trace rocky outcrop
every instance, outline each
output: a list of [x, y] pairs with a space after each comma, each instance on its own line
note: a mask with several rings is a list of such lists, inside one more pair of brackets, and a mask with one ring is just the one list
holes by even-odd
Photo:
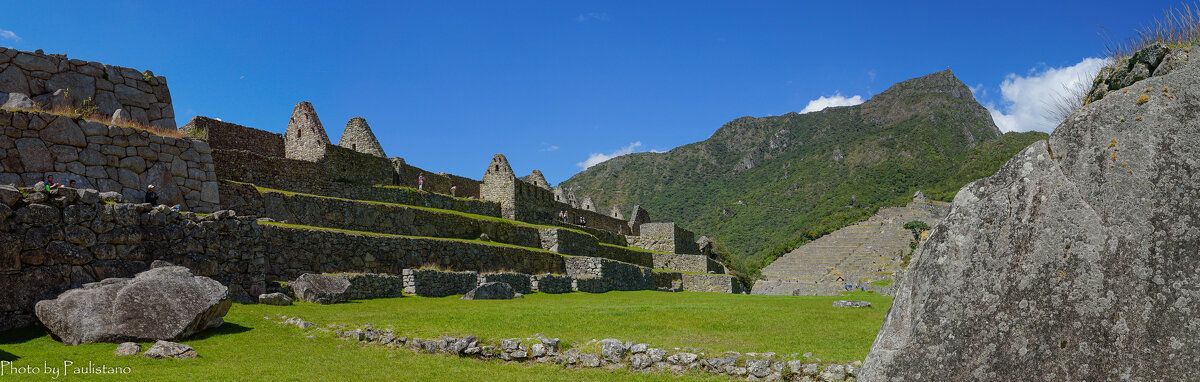
[[509, 284], [500, 282], [486, 282], [471, 290], [460, 299], [469, 300], [507, 299], [514, 299], [514, 290]]
[[185, 359], [198, 357], [196, 351], [188, 345], [159, 340], [149, 349], [142, 355], [147, 358], [160, 359], [170, 358], [177, 359]]
[[1200, 66], [1190, 60], [1166, 75], [1149, 77], [1134, 84], [1128, 92], [1112, 92], [1075, 112], [1055, 130], [1048, 141], [1037, 142], [1017, 155], [993, 176], [968, 185], [958, 192], [948, 216], [932, 232], [898, 286], [893, 305], [865, 363], [862, 381], [949, 380], [1079, 380], [1189, 380], [1200, 374], [1200, 322], [1194, 304], [1200, 297], [1200, 258], [1195, 255], [1200, 242], [1200, 171], [1200, 118]]
[[343, 277], [338, 277], [309, 273], [301, 276], [296, 280], [289, 284], [298, 299], [308, 302], [324, 304], [331, 304], [339, 302], [345, 299], [344, 295], [351, 286], [350, 281]]
[[168, 266], [153, 269], [140, 273], [132, 279], [112, 278], [67, 291], [54, 299], [37, 302], [36, 316], [54, 335], [67, 345], [96, 342], [119, 342], [125, 340], [176, 340], [220, 325], [231, 304], [227, 288], [216, 281], [202, 276], [194, 276], [186, 267]]

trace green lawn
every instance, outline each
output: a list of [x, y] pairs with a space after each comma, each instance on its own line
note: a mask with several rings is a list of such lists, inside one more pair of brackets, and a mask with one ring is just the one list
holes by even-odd
[[[43, 329], [29, 329], [0, 333], [0, 360], [13, 361], [15, 366], [51, 364], [61, 366], [64, 360], [73, 361], [75, 367], [88, 364], [131, 368], [133, 375], [109, 375], [107, 380], [265, 380], [375, 380], [390, 379], [453, 380], [478, 379], [503, 380], [674, 380], [678, 377], [597, 370], [565, 371], [554, 365], [532, 365], [462, 359], [450, 356], [415, 354], [408, 351], [366, 347], [332, 338], [328, 333], [309, 340], [301, 328], [278, 325], [278, 314], [297, 316], [318, 324], [372, 324], [377, 328], [391, 328], [402, 334], [426, 338], [444, 334], [454, 335], [475, 334], [488, 341], [512, 337], [528, 337], [537, 332], [562, 339], [565, 344], [612, 337], [667, 348], [689, 346], [719, 353], [728, 350], [747, 352], [773, 351], [782, 355], [809, 352], [826, 361], [848, 361], [864, 359], [892, 299], [880, 295], [860, 293], [848, 297], [870, 301], [874, 307], [863, 309], [834, 309], [831, 302], [848, 296], [830, 297], [751, 296], [708, 293], [643, 292], [573, 293], [562, 295], [530, 294], [523, 299], [507, 301], [464, 301], [455, 296], [443, 298], [406, 297], [348, 302], [329, 306], [303, 303], [285, 307], [234, 304], [222, 327], [182, 342], [193, 346], [201, 356], [197, 359], [153, 361], [139, 357], [114, 357], [115, 344], [89, 344], [67, 347], [49, 337]], [[701, 380], [711, 377], [695, 375], [685, 378]]]

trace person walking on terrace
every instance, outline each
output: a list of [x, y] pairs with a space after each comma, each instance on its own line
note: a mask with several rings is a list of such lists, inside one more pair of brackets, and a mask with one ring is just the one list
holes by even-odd
[[423, 187], [424, 181], [423, 173], [421, 173], [418, 178], [418, 190], [419, 190], [423, 191]]

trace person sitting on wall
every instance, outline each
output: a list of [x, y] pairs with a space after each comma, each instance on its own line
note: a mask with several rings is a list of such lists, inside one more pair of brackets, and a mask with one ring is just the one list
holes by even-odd
[[418, 179], [418, 190], [422, 190], [423, 192], [423, 188], [424, 180], [423, 173], [420, 173]]
[[47, 175], [47, 179], [45, 185], [45, 190], [47, 191], [51, 191], [49, 190], [59, 188], [63, 187], [62, 185], [54, 182], [54, 176], [52, 175]]
[[69, 181], [69, 185], [68, 187], [73, 189], [76, 188], [76, 180], [73, 179]]
[[158, 196], [155, 191], [155, 186], [151, 184], [152, 185], [148, 185], [147, 190], [145, 193], [145, 203], [148, 203], [152, 205], [158, 205]]

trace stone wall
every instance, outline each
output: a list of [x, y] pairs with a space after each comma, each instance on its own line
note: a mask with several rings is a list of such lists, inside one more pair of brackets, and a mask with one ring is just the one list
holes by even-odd
[[648, 252], [625, 247], [605, 244], [600, 244], [598, 253], [594, 256], [628, 263], [646, 267], [659, 268], [655, 263], [655, 254]]
[[[250, 183], [264, 187], [296, 192], [339, 197], [348, 199], [386, 202], [452, 210], [495, 217], [500, 217], [500, 207], [498, 203], [472, 199], [450, 197], [446, 195], [394, 187], [379, 187], [374, 183], [368, 184], [343, 178], [331, 169], [343, 166], [328, 166], [318, 163], [269, 157], [242, 150], [213, 150], [213, 156], [218, 178]], [[366, 161], [387, 160], [359, 153], [353, 153]], [[337, 150], [333, 150], [328, 157], [338, 157]]]
[[397, 178], [396, 185], [417, 188], [419, 176], [423, 175], [425, 179], [423, 190], [442, 194], [451, 195], [451, 187], [455, 187], [453, 196], [468, 198], [479, 198], [481, 181], [442, 172], [435, 173], [406, 163], [402, 158], [393, 158]]
[[426, 269], [403, 269], [404, 290], [406, 294], [425, 297], [441, 297], [459, 294], [464, 294], [478, 286], [479, 274], [473, 271], [463, 272], [448, 272]]
[[735, 293], [740, 294], [744, 292], [740, 284], [734, 276], [729, 275], [709, 274], [687, 273], [682, 273], [682, 286], [684, 291], [727, 293]]
[[199, 212], [213, 212], [220, 204], [211, 149], [206, 142], [189, 138], [164, 137], [143, 130], [107, 125], [91, 121], [34, 112], [12, 112], [0, 110], [0, 128], [4, 133], [0, 138], [0, 184], [14, 184], [20, 186], [32, 186], [49, 175], [55, 175], [55, 182], [66, 185], [72, 180], [77, 180], [77, 188], [93, 188], [105, 192], [119, 192], [129, 201], [143, 201], [147, 185], [154, 184], [159, 195], [159, 203], [169, 205], [181, 204], [187, 210]]
[[576, 289], [580, 291], [599, 293], [615, 290], [627, 291], [640, 290], [656, 290], [655, 278], [651, 269], [631, 264], [595, 257], [564, 257], [566, 274], [576, 279]]
[[0, 288], [6, 292], [0, 295], [0, 331], [37, 322], [33, 315], [34, 304], [39, 300], [53, 298], [63, 291], [88, 283], [114, 277], [129, 277], [148, 269], [153, 260], [162, 260], [189, 267], [195, 275], [210, 277], [228, 286], [236, 301], [246, 302], [263, 292], [262, 259], [253, 253], [264, 250], [257, 226], [253, 220], [233, 218], [232, 214], [220, 213], [204, 217], [172, 211], [164, 207], [152, 208], [147, 204], [113, 204], [102, 202], [96, 190], [55, 189], [49, 192], [30, 192], [25, 196], [10, 186], [0, 186]]
[[[660, 223], [643, 223], [639, 228], [641, 237], [646, 238], [664, 238], [669, 240], [670, 248], [657, 249], [651, 248], [645, 248], [653, 250], [664, 252], [680, 254], [699, 254], [700, 252], [693, 233], [683, 228], [672, 222], [662, 222]], [[661, 245], [655, 240], [656, 246]]]
[[596, 237], [600, 243], [622, 246], [627, 246], [628, 244], [626, 237], [624, 235], [614, 232], [591, 227], [580, 226], [572, 224], [565, 224], [560, 221], [556, 220], [551, 225], [566, 227], [586, 232]]
[[577, 256], [596, 256], [598, 251], [599, 243], [595, 237], [585, 233], [561, 228], [542, 228], [538, 230], [541, 241], [541, 248], [545, 249], [552, 252]]
[[504, 272], [514, 271], [529, 274], [552, 273], [565, 273], [563, 256], [543, 250], [483, 242], [452, 239], [420, 238], [374, 234], [361, 234], [325, 229], [291, 227], [268, 223], [261, 225], [262, 236], [267, 245], [265, 277], [269, 280], [291, 280], [304, 273], [329, 273], [346, 272], [400, 274], [402, 270], [430, 267], [453, 271]]
[[194, 136], [204, 137], [213, 150], [244, 150], [268, 157], [281, 158], [285, 157], [283, 146], [283, 138], [281, 134], [264, 131], [201, 116], [197, 116], [180, 129], [189, 132]]
[[722, 274], [727, 273], [725, 268], [722, 264], [703, 255], [679, 254], [661, 254], [655, 253], [653, 256], [653, 268], [660, 269], [689, 272]]
[[225, 207], [241, 214], [267, 218], [293, 224], [402, 235], [467, 239], [477, 239], [485, 232], [492, 241], [534, 248], [546, 248], [539, 236], [539, 229], [497, 219], [474, 218], [465, 215], [397, 204], [376, 203], [303, 194], [292, 194], [275, 191], [260, 192], [254, 185], [221, 181], [220, 189], [226, 200]]
[[402, 296], [405, 285], [401, 276], [387, 274], [367, 273], [335, 273], [333, 274], [324, 274], [327, 276], [343, 278], [350, 282], [350, 285], [347, 289], [341, 296], [341, 300], [358, 300], [380, 298], [398, 297]]
[[123, 109], [132, 120], [144, 125], [175, 130], [176, 124], [171, 97], [165, 77], [155, 76], [149, 71], [139, 72], [133, 69], [108, 65], [76, 59], [68, 59], [65, 55], [18, 51], [14, 49], [0, 47], [0, 105], [8, 109], [34, 109], [33, 101], [40, 101], [48, 107], [56, 91], [69, 89], [69, 95], [74, 107], [89, 98], [102, 114], [111, 115], [118, 109]]
[[557, 294], [572, 292], [573, 279], [569, 276], [549, 274], [533, 275], [531, 280], [532, 288], [542, 293]]
[[479, 274], [478, 280], [478, 284], [490, 282], [498, 282], [505, 283], [511, 286], [516, 293], [528, 294], [532, 292], [533, 288], [532, 283], [532, 277], [528, 274], [506, 272], [502, 273], [485, 273]]
[[682, 283], [682, 273], [676, 272], [665, 272], [655, 271], [654, 273], [656, 285], [659, 291], [674, 292], [678, 292], [683, 290]]

